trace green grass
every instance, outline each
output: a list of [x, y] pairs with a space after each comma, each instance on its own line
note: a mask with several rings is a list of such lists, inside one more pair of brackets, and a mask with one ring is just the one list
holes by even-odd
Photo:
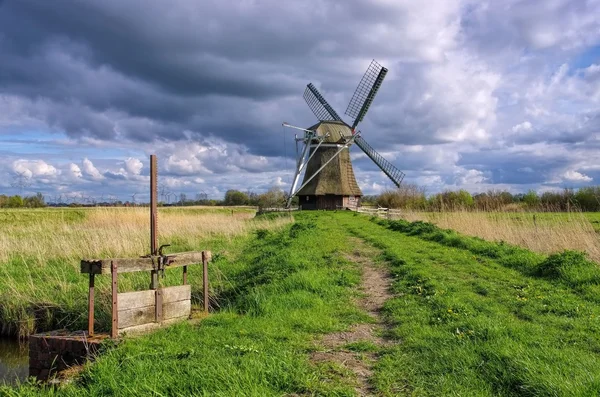
[[344, 346], [350, 351], [375, 353], [377, 359], [371, 384], [381, 395], [449, 396], [590, 396], [600, 394], [600, 279], [597, 265], [574, 251], [548, 257], [506, 244], [497, 244], [439, 229], [431, 224], [383, 221], [345, 212], [295, 213], [296, 223], [278, 231], [260, 230], [231, 249], [224, 246], [211, 267], [215, 294], [221, 306], [220, 311], [197, 324], [180, 324], [137, 339], [127, 339], [116, 348], [110, 348], [73, 383], [59, 388], [39, 388], [33, 385], [0, 390], [0, 395], [230, 395], [354, 395], [352, 376], [345, 369], [333, 364], [312, 364], [309, 359], [317, 335], [345, 329], [351, 324], [369, 321], [353, 304], [361, 270], [344, 258], [353, 248], [349, 236], [362, 238], [382, 252], [376, 260], [388, 266], [393, 279], [394, 298], [386, 302], [383, 315], [389, 326], [384, 334], [394, 343], [378, 346], [366, 340]]
[[220, 312], [197, 324], [180, 324], [141, 338], [126, 340], [116, 348], [110, 349], [91, 365], [76, 383], [57, 390], [25, 386], [10, 392], [19, 395], [33, 395], [58, 393], [62, 395], [109, 395], [114, 394], [137, 395], [243, 395], [264, 396], [296, 393], [303, 394], [348, 396], [353, 395], [352, 383], [345, 372], [329, 364], [313, 365], [308, 358], [315, 335], [344, 329], [350, 324], [368, 320], [351, 302], [360, 273], [355, 264], [344, 259], [344, 253], [352, 249], [343, 229], [334, 223], [307, 214], [303, 219], [280, 232], [260, 231], [244, 245], [239, 253], [218, 257], [211, 266], [220, 270], [214, 289], [221, 307]]
[[[593, 288], [597, 293], [598, 279], [573, 280], [572, 275], [548, 277], [537, 270], [553, 266], [543, 257], [517, 248], [484, 242], [478, 239], [441, 231], [429, 225], [374, 221], [368, 224], [348, 218], [345, 223], [356, 234], [382, 249], [395, 277], [394, 292], [397, 297], [387, 302], [384, 312], [392, 325], [390, 336], [399, 342], [397, 347], [388, 350], [378, 362], [374, 381], [379, 391], [386, 395], [406, 394], [438, 396], [442, 395], [469, 396], [515, 395], [524, 396], [585, 396], [600, 394], [600, 370], [597, 363], [600, 350], [600, 312], [597, 295], [587, 294], [585, 287]], [[598, 266], [588, 262], [581, 265], [580, 258], [575, 258], [577, 266], [583, 266], [593, 273]], [[566, 261], [573, 259], [567, 255]]]
[[593, 226], [595, 231], [600, 234], [600, 213], [596, 212], [592, 213], [585, 213], [585, 216], [588, 220]]

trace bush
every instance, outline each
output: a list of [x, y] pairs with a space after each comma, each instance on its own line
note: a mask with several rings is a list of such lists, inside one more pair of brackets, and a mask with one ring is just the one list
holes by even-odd
[[540, 263], [537, 269], [537, 275], [544, 277], [555, 279], [559, 279], [565, 281], [573, 286], [577, 286], [583, 284], [596, 284], [600, 283], [600, 270], [596, 264], [588, 260], [585, 253], [577, 251], [565, 250], [563, 252], [551, 255], [546, 259]]
[[437, 211], [454, 210], [459, 210], [472, 208], [474, 205], [474, 200], [470, 193], [462, 189], [458, 191], [447, 191], [437, 194], [429, 199], [429, 204], [432, 209]]
[[[395, 190], [389, 190], [382, 193], [376, 200], [377, 205], [386, 208], [394, 208], [413, 209], [417, 210], [426, 209], [427, 205], [424, 188], [421, 188], [414, 184], [404, 184]], [[368, 200], [362, 199], [363, 204], [368, 202]]]
[[581, 210], [585, 211], [589, 211], [593, 212], [600, 211], [600, 186], [596, 186], [594, 187], [585, 187], [578, 190], [573, 197], [575, 201]]

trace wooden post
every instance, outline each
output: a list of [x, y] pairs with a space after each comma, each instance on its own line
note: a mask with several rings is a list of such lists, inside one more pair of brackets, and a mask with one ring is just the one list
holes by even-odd
[[157, 255], [158, 246], [157, 229], [157, 159], [156, 155], [151, 155], [150, 158], [150, 214], [151, 236], [151, 255]]
[[111, 338], [118, 338], [118, 270], [116, 261], [111, 261], [112, 288], [112, 315]]
[[209, 309], [209, 305], [208, 282], [208, 260], [207, 256], [206, 251], [202, 251], [203, 274], [203, 291], [204, 299], [203, 297], [204, 303], [204, 311], [208, 314]]
[[204, 312], [208, 314], [208, 258], [206, 254], [206, 251], [202, 251], [202, 289], [204, 293]]
[[[150, 251], [151, 255], [158, 255], [157, 220], [157, 159], [156, 155], [151, 155], [150, 158], [150, 233], [151, 237], [150, 246]], [[158, 289], [158, 270], [151, 270], [151, 278], [150, 289]]]
[[89, 282], [88, 305], [88, 335], [93, 337], [94, 333], [94, 294], [95, 274], [90, 272], [89, 277]]

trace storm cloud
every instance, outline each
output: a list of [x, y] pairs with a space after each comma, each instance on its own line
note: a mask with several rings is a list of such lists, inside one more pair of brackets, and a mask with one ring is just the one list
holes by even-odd
[[[597, 183], [600, 177], [600, 24], [599, 0], [515, 1], [430, 0], [425, 2], [376, 0], [368, 1], [238, 1], [56, 0], [0, 0], [0, 186], [1, 190], [14, 194], [10, 178], [24, 173], [31, 178], [30, 192], [99, 195], [111, 190], [126, 197], [146, 189], [149, 153], [159, 154], [161, 178], [176, 192], [204, 192], [217, 197], [229, 188], [265, 190], [272, 186], [289, 187], [295, 153], [293, 131], [281, 128], [282, 121], [301, 126], [314, 125], [315, 119], [301, 97], [306, 83], [313, 82], [341, 115], [372, 57], [388, 68], [389, 73], [361, 128], [366, 140], [407, 174], [406, 181], [422, 184], [432, 191], [461, 187], [476, 191], [497, 187], [518, 191], [579, 186]], [[365, 193], [375, 193], [392, 185], [358, 149], [353, 149], [357, 177]]]

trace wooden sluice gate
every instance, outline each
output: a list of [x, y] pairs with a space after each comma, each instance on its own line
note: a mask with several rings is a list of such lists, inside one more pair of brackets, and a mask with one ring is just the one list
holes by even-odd
[[[45, 381], [55, 374], [72, 366], [81, 364], [98, 354], [101, 343], [108, 338], [115, 339], [124, 334], [130, 335], [147, 332], [165, 325], [188, 319], [191, 314], [191, 287], [188, 283], [188, 266], [203, 263], [203, 299], [204, 311], [208, 314], [208, 263], [211, 259], [211, 251], [199, 251], [164, 254], [162, 250], [170, 245], [158, 246], [157, 229], [157, 172], [156, 155], [150, 157], [150, 254], [139, 258], [83, 259], [80, 265], [80, 272], [89, 276], [88, 293], [88, 331], [73, 331], [61, 330], [37, 334], [30, 336], [30, 375]], [[111, 275], [111, 325], [109, 334], [95, 334], [95, 286], [96, 276]], [[148, 290], [124, 292], [119, 293], [118, 289], [120, 273], [150, 272], [150, 286]], [[160, 285], [159, 278], [166, 270], [182, 268], [181, 285], [166, 287]]]
[[[94, 332], [95, 280], [96, 275], [110, 274], [112, 279], [111, 286], [111, 328], [110, 337], [115, 338], [125, 333], [130, 334], [148, 331], [166, 324], [189, 318], [191, 311], [191, 286], [187, 284], [187, 266], [201, 262], [206, 276], [208, 263], [211, 258], [210, 250], [201, 252], [187, 252], [175, 254], [151, 256], [142, 258], [119, 258], [81, 261], [81, 272], [89, 275], [88, 314], [88, 335], [93, 336]], [[118, 275], [124, 273], [139, 272], [148, 270], [151, 275], [151, 284], [148, 290], [118, 293]], [[182, 267], [182, 286], [160, 287], [158, 280], [158, 276], [167, 269]], [[204, 309], [208, 312], [208, 283], [205, 275], [203, 286], [205, 298]]]

